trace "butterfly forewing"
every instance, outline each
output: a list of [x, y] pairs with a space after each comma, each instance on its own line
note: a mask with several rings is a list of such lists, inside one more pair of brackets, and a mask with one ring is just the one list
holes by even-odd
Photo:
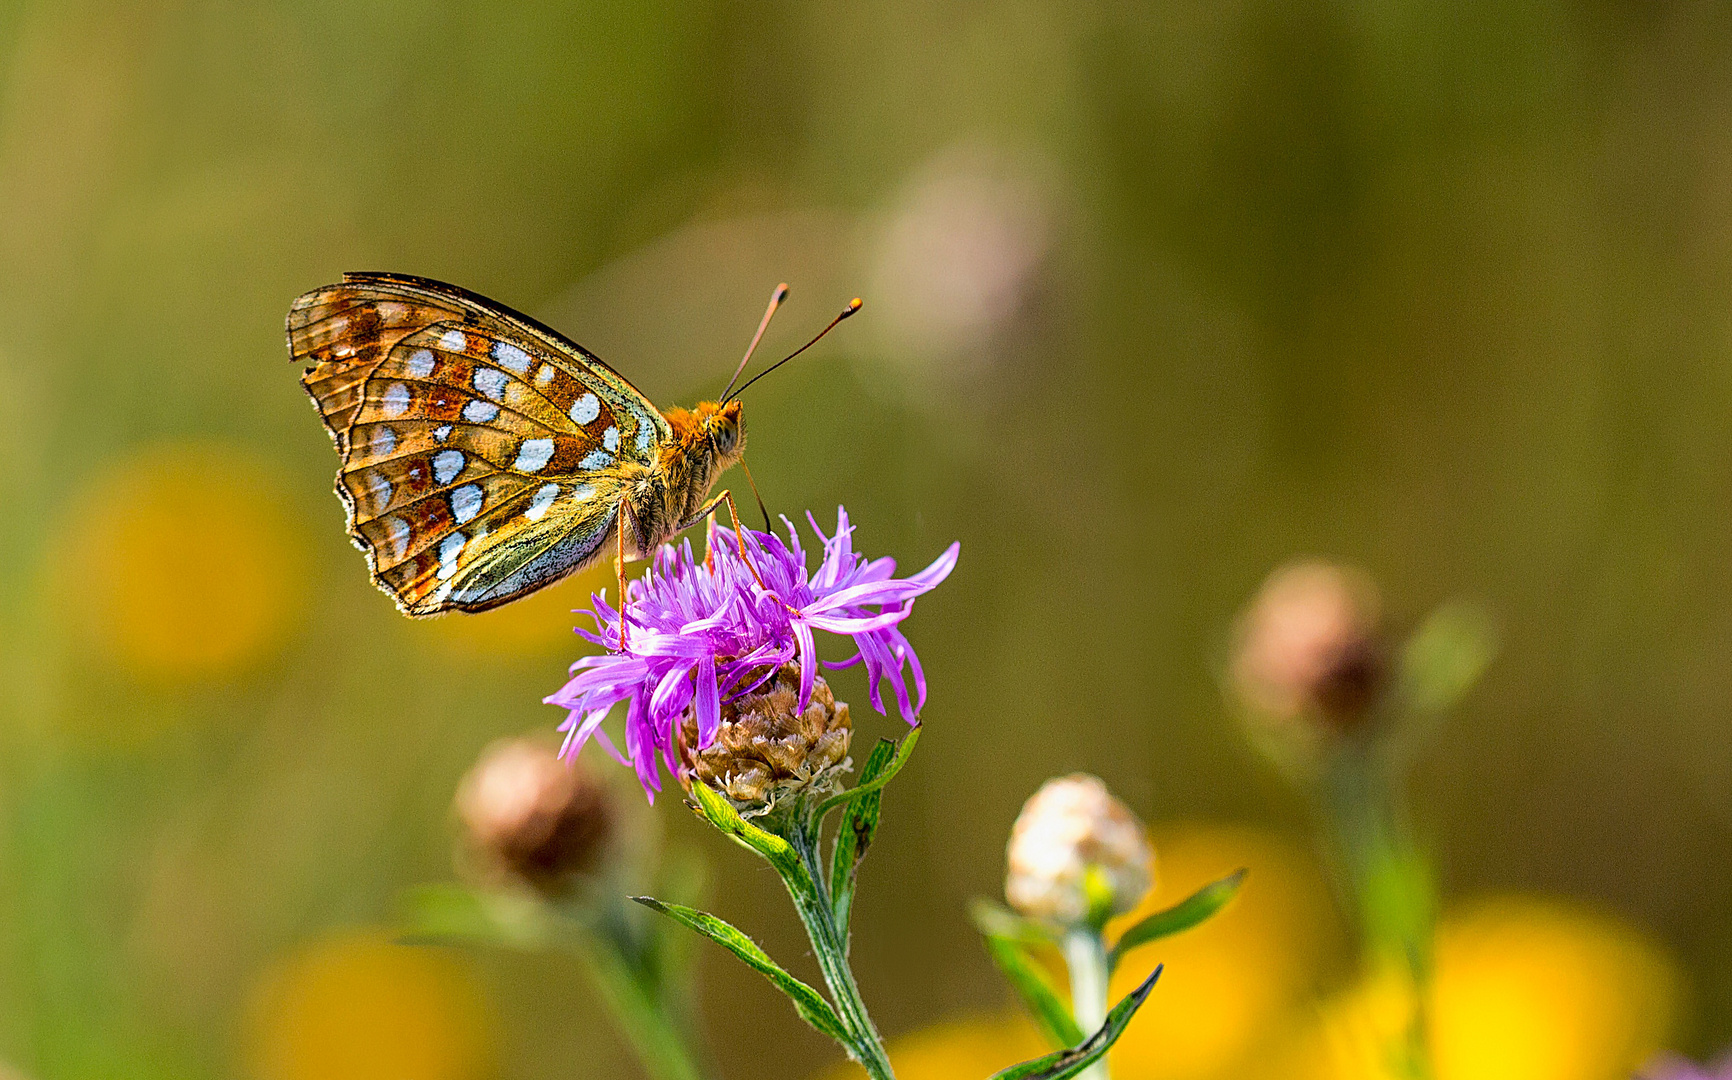
[[615, 524], [624, 467], [652, 462], [671, 432], [664, 417], [624, 379], [580, 348], [524, 316], [447, 285], [388, 275], [349, 275], [343, 284], [316, 290], [297, 300], [288, 317], [291, 354], [314, 364], [302, 378], [344, 458], [337, 486], [348, 512], [349, 534], [367, 555], [374, 578], [409, 615], [428, 615], [452, 608], [483, 610], [545, 585], [596, 557]]

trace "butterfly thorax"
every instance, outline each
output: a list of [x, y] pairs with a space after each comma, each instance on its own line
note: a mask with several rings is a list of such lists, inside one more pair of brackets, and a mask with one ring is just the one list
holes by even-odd
[[627, 488], [633, 527], [630, 535], [640, 556], [647, 556], [656, 546], [669, 540], [701, 511], [720, 475], [740, 460], [745, 444], [739, 401], [723, 403], [701, 402], [692, 410], [676, 407], [663, 411], [674, 437], [662, 446], [655, 465], [630, 481]]

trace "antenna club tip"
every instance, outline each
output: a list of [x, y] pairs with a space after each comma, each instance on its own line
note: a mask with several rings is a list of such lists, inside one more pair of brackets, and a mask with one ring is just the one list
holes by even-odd
[[774, 292], [773, 300], [778, 303], [786, 299], [790, 290], [789, 283], [779, 283]]
[[847, 317], [859, 311], [863, 307], [863, 302], [861, 298], [855, 296], [849, 303], [842, 317]]

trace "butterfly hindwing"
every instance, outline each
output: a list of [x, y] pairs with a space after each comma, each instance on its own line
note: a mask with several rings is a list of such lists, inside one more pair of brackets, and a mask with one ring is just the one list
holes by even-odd
[[419, 279], [369, 273], [306, 294], [290, 309], [289, 336], [293, 358], [313, 362], [303, 379], [344, 459], [337, 486], [348, 512], [348, 532], [367, 555], [374, 580], [410, 615], [431, 615], [451, 608], [485, 610], [545, 585], [597, 558], [616, 523], [622, 476], [631, 464], [648, 465], [671, 434], [665, 419], [636, 389], [595, 357], [537, 322], [460, 289]]

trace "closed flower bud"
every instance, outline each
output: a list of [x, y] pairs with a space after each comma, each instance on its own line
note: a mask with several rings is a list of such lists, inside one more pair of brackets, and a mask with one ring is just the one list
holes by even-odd
[[490, 880], [522, 882], [549, 896], [559, 892], [574, 879], [597, 870], [614, 828], [613, 812], [606, 787], [586, 769], [561, 760], [555, 748], [530, 738], [502, 740], [490, 745], [460, 784], [455, 803], [477, 869]]
[[799, 710], [800, 668], [792, 662], [780, 668], [772, 679], [752, 692], [722, 704], [719, 728], [709, 748], [694, 750], [700, 740], [695, 717], [687, 713], [682, 731], [689, 776], [724, 794], [742, 811], [764, 810], [789, 794], [809, 790], [830, 790], [838, 783], [851, 741], [851, 725], [847, 703], [836, 701], [824, 678], [817, 676], [807, 709]]
[[1100, 778], [1080, 773], [1047, 781], [1026, 803], [1013, 826], [1008, 846], [1007, 899], [1011, 906], [1026, 916], [1062, 926], [1075, 926], [1087, 921], [1104, 903], [1114, 915], [1134, 909], [1152, 886], [1154, 856], [1147, 843], [1142, 822], [1121, 802], [1111, 795]]
[[1366, 575], [1353, 569], [1316, 560], [1288, 564], [1272, 574], [1240, 619], [1232, 664], [1232, 680], [1237, 694], [1251, 711], [1266, 719], [1284, 723], [1314, 715], [1342, 732], [1357, 727], [1370, 713], [1385, 685], [1389, 659], [1380, 628], [1380, 603], [1375, 587]]

